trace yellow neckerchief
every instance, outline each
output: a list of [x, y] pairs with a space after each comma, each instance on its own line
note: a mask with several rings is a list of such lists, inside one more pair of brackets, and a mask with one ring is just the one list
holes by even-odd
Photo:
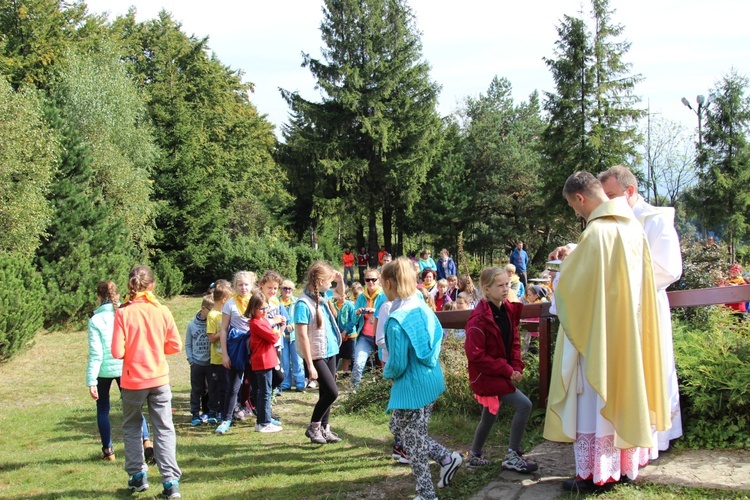
[[233, 298], [241, 315], [244, 315], [247, 308], [249, 304], [249, 297], [244, 297], [239, 294], [234, 294]]
[[269, 305], [278, 307], [280, 304], [280, 302], [278, 298], [274, 296], [273, 296], [269, 298], [267, 296], [267, 301]]
[[378, 287], [374, 289], [372, 295], [369, 294], [366, 286], [364, 289], [364, 294], [367, 300], [367, 307], [373, 307], [375, 300], [380, 292], [381, 292], [381, 287]]
[[155, 305], [160, 305], [160, 303], [155, 296], [152, 291], [143, 291], [141, 292], [137, 292], [131, 299], [129, 295], [125, 299], [125, 303], [142, 298], [151, 303]]
[[436, 285], [437, 285], [437, 281], [433, 281], [431, 285], [426, 285], [423, 283], [424, 288], [428, 291], [431, 292]]
[[293, 304], [292, 296], [290, 295], [287, 301], [284, 300], [282, 296], [278, 299], [280, 304], [285, 306], [286, 307], [291, 306], [289, 305]]

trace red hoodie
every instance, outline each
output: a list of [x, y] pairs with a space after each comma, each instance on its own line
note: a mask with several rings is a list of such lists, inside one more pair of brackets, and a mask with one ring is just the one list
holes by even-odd
[[481, 396], [500, 396], [515, 392], [515, 387], [510, 377], [514, 371], [523, 372], [524, 364], [521, 358], [521, 350], [518, 329], [523, 304], [519, 303], [504, 302], [512, 332], [512, 344], [510, 358], [507, 354], [500, 329], [494, 319], [492, 310], [487, 300], [482, 299], [473, 311], [467, 322], [466, 329], [465, 351], [467, 355], [470, 386], [474, 394]]
[[254, 318], [249, 321], [250, 338], [249, 342], [251, 353], [251, 365], [253, 370], [263, 370], [275, 368], [279, 363], [279, 359], [274, 344], [279, 340], [279, 336], [274, 331], [265, 316], [258, 318]]

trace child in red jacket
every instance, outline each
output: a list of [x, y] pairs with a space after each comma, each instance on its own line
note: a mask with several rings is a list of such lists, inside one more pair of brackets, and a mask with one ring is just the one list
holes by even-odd
[[509, 288], [509, 276], [503, 267], [484, 268], [480, 278], [480, 286], [483, 296], [467, 321], [465, 348], [467, 358], [470, 384], [476, 398], [483, 407], [481, 419], [476, 431], [469, 458], [469, 467], [478, 467], [491, 464], [482, 455], [483, 446], [496, 419], [501, 402], [515, 406], [515, 413], [510, 430], [509, 449], [502, 462], [502, 468], [528, 474], [538, 469], [537, 464], [524, 459], [520, 450], [521, 441], [532, 406], [530, 400], [513, 385], [521, 380], [524, 366], [521, 355], [518, 327], [523, 307], [521, 303], [508, 301]]
[[270, 433], [282, 431], [281, 423], [272, 419], [271, 406], [272, 380], [273, 372], [279, 365], [279, 359], [274, 344], [279, 341], [279, 336], [273, 329], [266, 316], [268, 304], [265, 296], [259, 292], [254, 292], [251, 297], [245, 315], [251, 318], [249, 325], [250, 337], [249, 341], [251, 354], [251, 364], [258, 395], [256, 402], [257, 423], [255, 427], [255, 432]]

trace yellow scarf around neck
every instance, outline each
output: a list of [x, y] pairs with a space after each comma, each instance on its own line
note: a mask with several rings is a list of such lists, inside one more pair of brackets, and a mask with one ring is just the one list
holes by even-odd
[[365, 286], [364, 293], [364, 294], [367, 300], [367, 307], [373, 307], [375, 300], [381, 291], [381, 287], [376, 287], [373, 291], [371, 296], [368, 292], [368, 290]]
[[249, 297], [245, 297], [239, 294], [234, 294], [233, 298], [241, 315], [244, 315], [249, 303]]
[[127, 298], [126, 302], [143, 298], [150, 303], [156, 305], [160, 305], [160, 303], [153, 293], [152, 291], [144, 291], [138, 292], [131, 298]]

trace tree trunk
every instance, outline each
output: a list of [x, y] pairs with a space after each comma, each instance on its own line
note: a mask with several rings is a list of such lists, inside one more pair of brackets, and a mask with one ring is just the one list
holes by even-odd
[[377, 210], [372, 203], [369, 211], [368, 230], [368, 252], [370, 256], [369, 262], [371, 267], [377, 267], [377, 254], [378, 250], [377, 237]]
[[384, 240], [383, 244], [389, 253], [393, 253], [392, 242], [392, 228], [393, 210], [391, 206], [387, 204], [383, 206], [382, 214], [383, 236]]

